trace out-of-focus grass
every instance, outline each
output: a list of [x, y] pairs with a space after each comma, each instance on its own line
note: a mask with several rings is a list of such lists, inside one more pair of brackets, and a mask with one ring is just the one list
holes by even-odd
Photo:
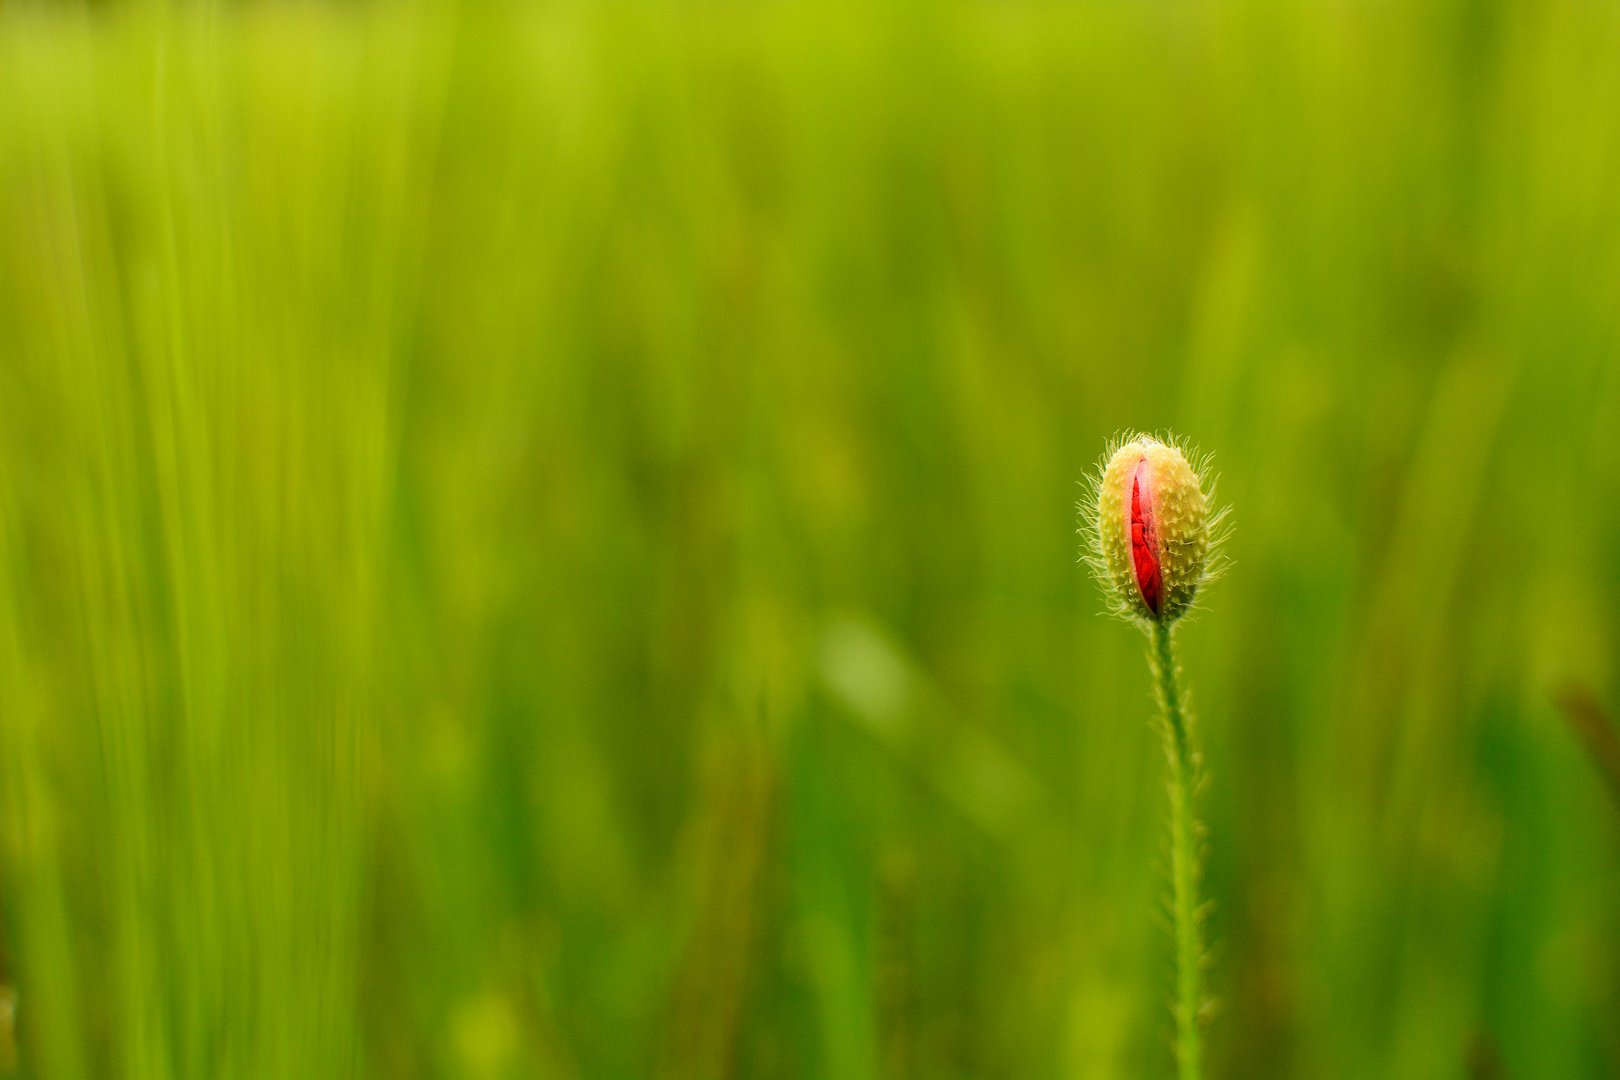
[[0, 975], [17, 988], [17, 1067], [37, 1077], [1141, 1077], [1168, 1072], [1160, 777], [1138, 638], [1107, 619], [1075, 556], [1074, 483], [1116, 428], [1173, 426], [1216, 454], [1237, 527], [1233, 572], [1184, 635], [1211, 772], [1215, 1077], [1611, 1077], [1620, 1060], [1620, 811], [1549, 701], [1571, 679], [1614, 706], [1620, 580], [1620, 14], [1565, 0], [1239, 3], [468, 8], [0, 9]]

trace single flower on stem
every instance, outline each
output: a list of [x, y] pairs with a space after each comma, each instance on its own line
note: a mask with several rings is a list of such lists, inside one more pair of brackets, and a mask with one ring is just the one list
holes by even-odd
[[1174, 625], [1193, 607], [1201, 590], [1224, 566], [1219, 550], [1225, 531], [1225, 510], [1212, 512], [1213, 486], [1206, 492], [1202, 477], [1208, 474], [1208, 461], [1190, 455], [1176, 442], [1136, 433], [1115, 439], [1091, 480], [1092, 499], [1082, 506], [1089, 549], [1086, 554], [1114, 614], [1138, 625], [1150, 638], [1149, 660], [1154, 676], [1169, 772], [1171, 905], [1174, 932], [1176, 987], [1173, 1002], [1178, 1080], [1202, 1080], [1202, 1021], [1205, 1017], [1203, 911], [1198, 897], [1205, 840], [1194, 802], [1202, 783], [1202, 762], [1175, 652]]

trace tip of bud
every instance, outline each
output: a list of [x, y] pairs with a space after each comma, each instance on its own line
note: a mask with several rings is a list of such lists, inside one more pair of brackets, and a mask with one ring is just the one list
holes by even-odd
[[1206, 491], [1202, 477], [1209, 474], [1208, 461], [1192, 453], [1176, 440], [1133, 433], [1114, 439], [1090, 479], [1092, 498], [1082, 505], [1087, 535], [1087, 556], [1114, 613], [1142, 624], [1174, 622], [1191, 609], [1201, 588], [1220, 570], [1219, 548], [1225, 511], [1211, 512], [1213, 489]]

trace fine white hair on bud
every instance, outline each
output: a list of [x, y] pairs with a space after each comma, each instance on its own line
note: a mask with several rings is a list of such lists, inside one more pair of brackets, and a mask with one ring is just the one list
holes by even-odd
[[1090, 478], [1090, 498], [1082, 504], [1087, 557], [1113, 613], [1144, 626], [1173, 623], [1192, 609], [1200, 589], [1224, 568], [1219, 549], [1225, 530], [1225, 510], [1212, 511], [1213, 483], [1206, 491], [1203, 478], [1209, 474], [1209, 463], [1174, 438], [1161, 439], [1147, 434], [1128, 433], [1113, 440]]

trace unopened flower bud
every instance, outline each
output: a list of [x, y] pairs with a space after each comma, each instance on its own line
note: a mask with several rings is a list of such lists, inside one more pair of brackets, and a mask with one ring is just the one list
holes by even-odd
[[1116, 613], [1134, 620], [1169, 624], [1187, 612], [1211, 571], [1212, 525], [1219, 522], [1220, 514], [1212, 517], [1199, 475], [1178, 446], [1144, 435], [1130, 436], [1111, 453], [1094, 482], [1096, 493], [1092, 563]]

